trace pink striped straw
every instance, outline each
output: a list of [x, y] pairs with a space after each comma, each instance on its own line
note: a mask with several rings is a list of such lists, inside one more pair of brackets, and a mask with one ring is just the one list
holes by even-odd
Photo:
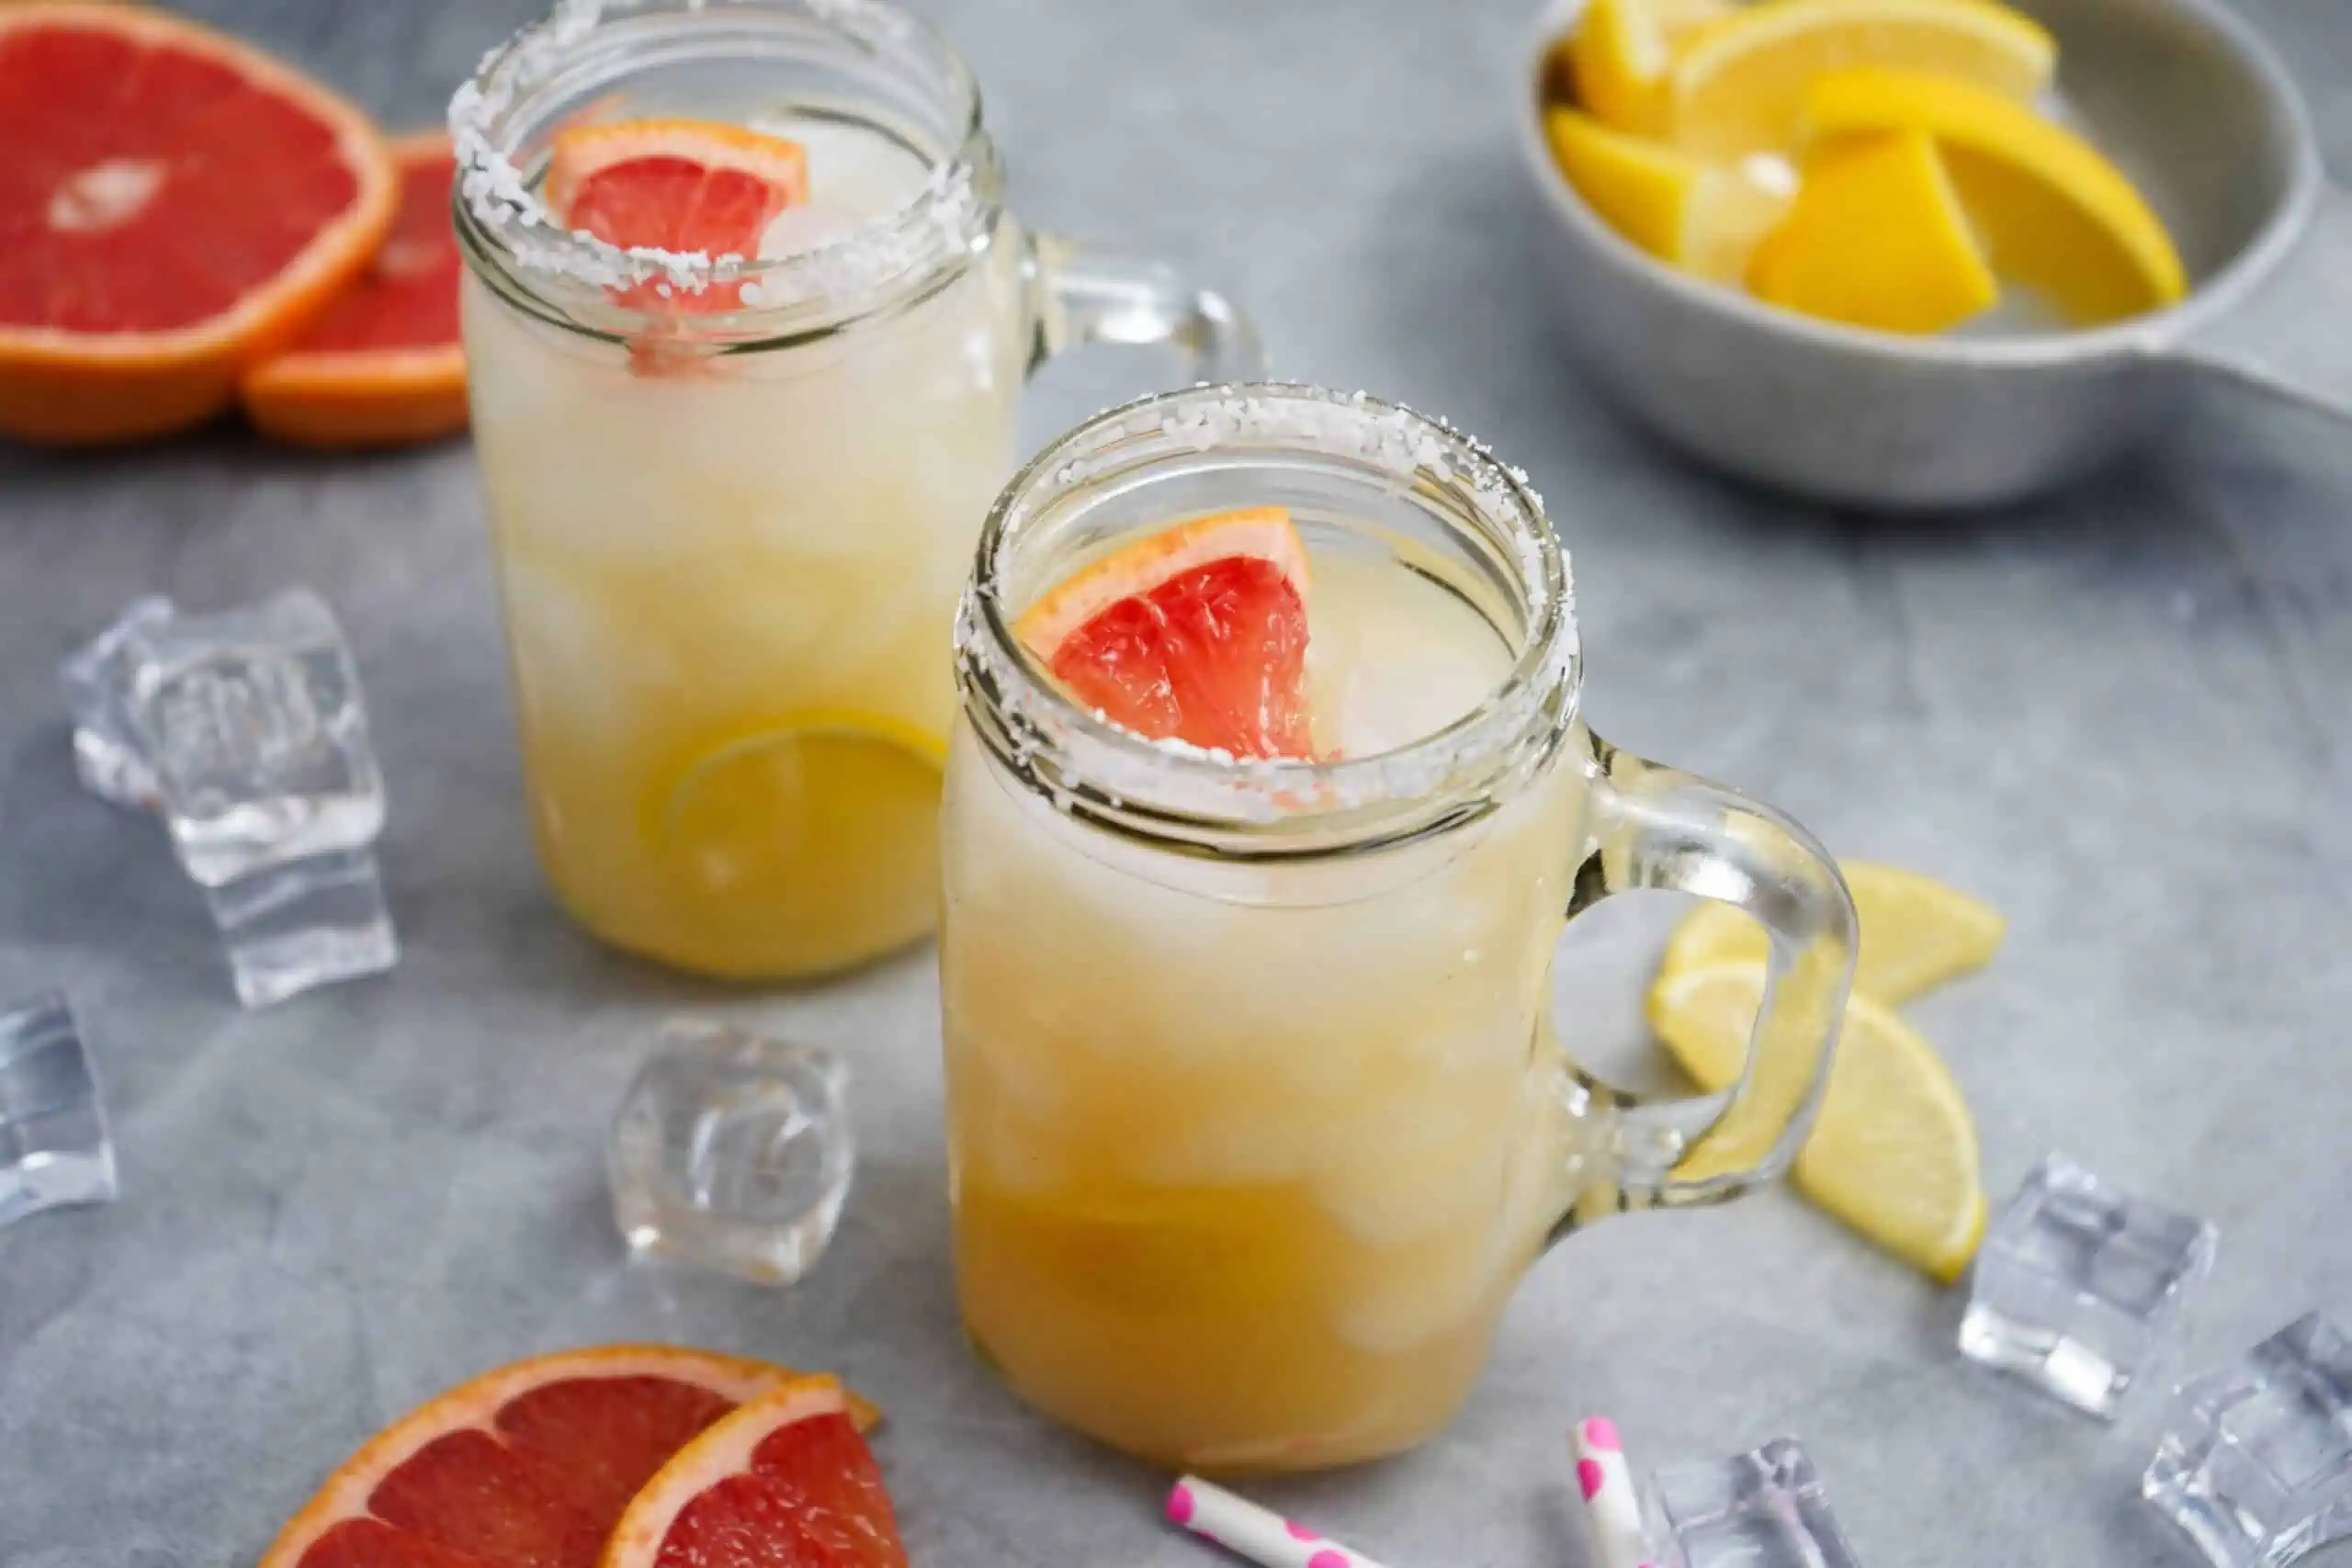
[[1580, 1495], [1597, 1543], [1603, 1568], [1650, 1568], [1648, 1543], [1629, 1469], [1616, 1427], [1609, 1418], [1597, 1416], [1579, 1422], [1570, 1434]]
[[1371, 1557], [1324, 1539], [1317, 1532], [1196, 1477], [1186, 1474], [1175, 1483], [1167, 1499], [1166, 1515], [1170, 1521], [1264, 1568], [1381, 1568]]

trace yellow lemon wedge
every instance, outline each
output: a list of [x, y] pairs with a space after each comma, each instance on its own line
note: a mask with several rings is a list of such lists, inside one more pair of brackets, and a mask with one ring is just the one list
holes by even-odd
[[1758, 244], [1788, 211], [1789, 199], [1736, 167], [1709, 166], [1657, 142], [1616, 130], [1573, 108], [1555, 107], [1546, 112], [1546, 133], [1554, 156], [1565, 177], [1603, 220], [1635, 245], [1670, 265], [1717, 282], [1737, 283]]
[[1817, 318], [1888, 332], [1922, 334], [1941, 332], [1993, 307], [2000, 292], [1932, 142], [1918, 131], [1904, 131], [1840, 140], [1810, 162], [1790, 216], [1757, 249], [1746, 281], [1758, 299]]
[[[1987, 964], [2006, 936], [2006, 920], [1993, 907], [1924, 874], [1877, 863], [1856, 861], [1839, 863], [1859, 914], [1860, 951], [1853, 986], [1883, 1004], [1896, 1005]], [[1766, 962], [1769, 942], [1762, 927], [1740, 910], [1720, 902], [1701, 903], [1679, 922], [1668, 941], [1657, 984], [1661, 988], [1678, 975], [1717, 964]]]
[[2164, 227], [2133, 186], [2086, 141], [1996, 92], [1932, 73], [1870, 66], [1824, 75], [1804, 96], [1802, 132], [1817, 145], [1864, 133], [1910, 130], [1935, 139], [1957, 194], [1997, 274], [2042, 291], [2078, 326], [2112, 321], [2178, 301], [2187, 290], [2184, 266]]
[[1657, 130], [1663, 108], [1662, 91], [1678, 47], [1700, 29], [1734, 13], [1732, 0], [1589, 0], [1574, 32], [1563, 42], [1567, 79], [1577, 105], [1604, 123], [1621, 130], [1648, 132]]
[[[701, 739], [661, 773], [645, 797], [641, 830], [668, 874], [693, 891], [721, 972], [766, 973], [786, 957], [797, 970], [815, 972], [909, 942], [929, 928], [944, 744], [938, 738], [891, 716], [850, 709], [810, 709], [748, 721]], [[829, 890], [823, 901], [797, 895], [812, 886]]]
[[1663, 129], [1675, 144], [1702, 156], [1722, 159], [1793, 146], [1809, 86], [1825, 73], [1866, 64], [1897, 66], [1940, 73], [2023, 103], [2048, 86], [2055, 68], [2056, 46], [2047, 30], [2023, 14], [1986, 0], [1764, 0], [1700, 31], [1672, 65], [1663, 88]]
[[[1965, 1099], [1928, 1041], [1883, 1006], [1859, 992], [1849, 1001], [1828, 1087], [1814, 1128], [1792, 1169], [1795, 1185], [1810, 1201], [1941, 1282], [1955, 1280], [1973, 1256], [1986, 1221], [1976, 1135]], [[1763, 995], [1766, 969], [1760, 963], [1729, 963], [1684, 971], [1652, 990], [1647, 1010], [1652, 1027], [1686, 1071], [1704, 1088], [1722, 1089], [1736, 1078], [1748, 1034]]]

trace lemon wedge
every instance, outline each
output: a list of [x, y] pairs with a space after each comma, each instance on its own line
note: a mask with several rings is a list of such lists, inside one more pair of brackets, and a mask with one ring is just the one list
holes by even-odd
[[[1853, 861], [1839, 863], [1859, 915], [1860, 951], [1853, 986], [1883, 1004], [1894, 1006], [1987, 964], [2006, 935], [2005, 918], [1988, 905], [1927, 875], [1878, 863]], [[1736, 908], [1720, 902], [1698, 904], [1676, 927], [1668, 942], [1657, 983], [1660, 987], [1680, 974], [1715, 964], [1766, 962], [1769, 943], [1762, 926]]]
[[1589, 0], [1574, 32], [1563, 43], [1567, 77], [1577, 105], [1604, 123], [1622, 131], [1654, 132], [1662, 118], [1664, 83], [1679, 47], [1702, 28], [1735, 13], [1731, 0]]
[[2130, 182], [2086, 141], [1996, 92], [1928, 72], [1870, 66], [1833, 73], [1815, 83], [1803, 97], [1802, 130], [1816, 145], [1863, 133], [1909, 130], [1935, 139], [1955, 189], [1997, 273], [2042, 291], [2077, 325], [2098, 324], [2177, 302], [2186, 293], [2185, 267], [2160, 221]]
[[2047, 88], [2055, 68], [2056, 46], [2047, 30], [2023, 14], [1986, 0], [1764, 0], [1701, 30], [1673, 62], [1662, 89], [1664, 130], [1682, 149], [1708, 158], [1731, 158], [1793, 146], [1810, 85], [1825, 73], [1861, 65], [1898, 66], [1939, 73], [2023, 103]]
[[[1897, 1256], [1941, 1281], [1956, 1280], [1975, 1252], [1986, 1221], [1976, 1135], [1966, 1101], [1941, 1060], [1924, 1038], [1879, 1003], [1858, 992], [1849, 1000], [1827, 1090], [1812, 1132], [1792, 1169], [1794, 1184], [1811, 1201]], [[1721, 1089], [1736, 1079], [1766, 984], [1764, 964], [1736, 962], [1690, 969], [1662, 978], [1649, 995], [1648, 1021], [1686, 1071], [1704, 1088]]]
[[1746, 281], [1760, 299], [1815, 317], [1887, 332], [1925, 334], [1943, 331], [1991, 308], [2000, 297], [1997, 282], [1980, 251], [1933, 143], [1918, 131], [1903, 131], [1840, 140], [1810, 162], [1789, 219], [1758, 248]]
[[[936, 827], [945, 747], [940, 739], [892, 716], [851, 709], [810, 709], [741, 723], [702, 739], [661, 773], [645, 797], [641, 830], [668, 874], [691, 892], [712, 931], [725, 933], [723, 969], [753, 974], [772, 971], [778, 954], [789, 955], [795, 968], [812, 973], [900, 944], [928, 930], [934, 907]], [[804, 896], [810, 886], [828, 890], [822, 901]]]
[[1546, 114], [1546, 134], [1555, 161], [1566, 177], [1601, 219], [1635, 245], [1670, 265], [1716, 281], [1736, 283], [1759, 243], [1789, 210], [1789, 199], [1736, 167], [1709, 166], [1653, 141], [1618, 131], [1575, 109], [1555, 107]]

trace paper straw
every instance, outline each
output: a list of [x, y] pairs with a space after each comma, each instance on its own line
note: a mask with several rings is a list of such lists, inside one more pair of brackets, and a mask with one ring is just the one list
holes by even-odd
[[1320, 1537], [1317, 1532], [1189, 1474], [1177, 1481], [1165, 1503], [1168, 1519], [1264, 1568], [1381, 1568], [1372, 1558]]
[[1579, 1490], [1604, 1568], [1650, 1568], [1648, 1546], [1629, 1468], [1614, 1424], [1606, 1417], [1592, 1417], [1578, 1423], [1570, 1435]]

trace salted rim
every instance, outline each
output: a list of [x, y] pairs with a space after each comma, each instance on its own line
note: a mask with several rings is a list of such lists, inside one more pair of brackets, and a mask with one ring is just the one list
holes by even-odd
[[[1308, 825], [1387, 805], [1426, 807], [1389, 838], [1448, 817], [1460, 793], [1498, 786], [1548, 760], [1575, 715], [1581, 674], [1569, 561], [1525, 475], [1444, 421], [1368, 395], [1294, 382], [1213, 385], [1147, 397], [1097, 414], [1042, 451], [1013, 478], [989, 511], [955, 626], [955, 656], [967, 706], [993, 722], [998, 753], [1067, 810], [1128, 829], [1168, 818], [1214, 829]], [[1475, 707], [1438, 731], [1391, 751], [1332, 761], [1244, 759], [1176, 740], [1146, 740], [1073, 702], [1021, 651], [1003, 595], [1006, 573], [1021, 528], [1078, 485], [1164, 457], [1120, 451], [1124, 443], [1158, 437], [1193, 454], [1219, 450], [1317, 453], [1367, 467], [1390, 482], [1437, 485], [1465, 502], [1509, 548], [1527, 617], [1526, 639], [1508, 675]]]
[[[699, 293], [713, 286], [742, 281], [748, 309], [695, 323], [702, 328], [749, 315], [865, 296], [964, 256], [984, 242], [998, 211], [993, 152], [981, 131], [978, 94], [967, 67], [947, 44], [915, 18], [878, 0], [796, 0], [795, 8], [851, 36], [903, 48], [926, 47], [945, 74], [945, 90], [966, 107], [961, 143], [934, 165], [923, 189], [899, 209], [825, 246], [771, 260], [615, 244], [560, 223], [499, 142], [498, 132], [517, 106], [527, 102], [601, 27], [646, 12], [655, 0], [558, 0], [548, 14], [486, 53], [473, 76], [453, 94], [447, 114], [460, 208], [505, 253], [502, 260], [526, 283], [585, 288], [598, 302], [608, 302], [608, 291], [651, 283], [660, 294]], [[686, 0], [681, 18], [727, 9], [773, 8], [771, 0]]]

